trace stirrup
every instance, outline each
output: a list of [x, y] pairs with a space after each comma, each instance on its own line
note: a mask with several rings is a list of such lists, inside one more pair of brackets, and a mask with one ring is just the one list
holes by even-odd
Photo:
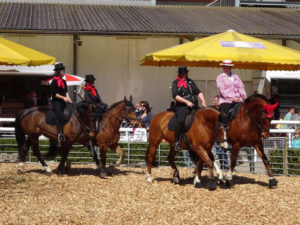
[[61, 141], [65, 141], [65, 136], [61, 133], [59, 133], [58, 136], [58, 140]]

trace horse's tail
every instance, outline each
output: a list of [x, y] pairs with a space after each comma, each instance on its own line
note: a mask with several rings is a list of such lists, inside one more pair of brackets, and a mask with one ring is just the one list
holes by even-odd
[[20, 159], [22, 159], [23, 153], [23, 147], [26, 141], [25, 134], [22, 127], [21, 126], [21, 120], [20, 120], [23, 113], [21, 110], [17, 115], [15, 121], [15, 134], [18, 146], [18, 150]]

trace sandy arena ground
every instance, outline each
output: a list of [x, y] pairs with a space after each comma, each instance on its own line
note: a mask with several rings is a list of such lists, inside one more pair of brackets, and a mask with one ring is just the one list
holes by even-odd
[[[144, 168], [109, 168], [111, 175], [106, 179], [99, 178], [94, 165], [72, 165], [72, 173], [68, 176], [46, 175], [39, 164], [26, 164], [26, 173], [22, 175], [17, 175], [17, 164], [11, 164], [1, 163], [0, 168], [0, 224], [111, 224], [194, 224], [222, 225], [243, 224], [285, 224], [300, 224], [300, 177], [275, 177], [279, 182], [278, 188], [270, 190], [267, 186], [268, 179], [266, 175], [259, 175], [235, 173], [234, 180], [235, 186], [231, 189], [225, 189], [222, 184], [214, 191], [210, 191], [205, 188], [195, 189], [192, 183], [192, 169], [180, 168], [182, 185], [175, 185], [170, 182], [171, 174], [171, 169], [167, 167], [154, 168], [152, 173], [155, 180], [153, 184], [146, 184], [145, 179]], [[58, 164], [50, 164], [51, 169], [55, 169]], [[206, 170], [203, 175], [206, 183]]]

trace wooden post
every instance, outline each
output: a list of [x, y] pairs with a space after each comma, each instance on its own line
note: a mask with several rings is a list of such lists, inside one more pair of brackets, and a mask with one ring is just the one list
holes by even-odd
[[287, 155], [288, 156], [287, 150], [288, 152], [288, 138], [286, 135], [285, 140], [284, 155], [284, 163], [283, 161], [284, 165], [284, 171], [283, 171], [285, 176], [287, 176], [288, 170], [287, 172], [288, 159]]

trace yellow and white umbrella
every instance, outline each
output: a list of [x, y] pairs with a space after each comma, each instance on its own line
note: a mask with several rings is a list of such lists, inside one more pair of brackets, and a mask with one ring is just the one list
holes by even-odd
[[300, 70], [300, 51], [288, 48], [274, 43], [236, 32], [230, 29], [229, 31], [200, 39], [145, 55], [140, 61], [140, 65], [159, 66], [181, 66], [204, 67], [219, 67], [221, 62], [226, 59], [232, 59], [235, 68], [245, 69], [266, 70]]
[[23, 65], [34, 66], [50, 64], [54, 64], [56, 59], [53, 57], [35, 50], [14, 42], [3, 38], [0, 38], [0, 65]]

